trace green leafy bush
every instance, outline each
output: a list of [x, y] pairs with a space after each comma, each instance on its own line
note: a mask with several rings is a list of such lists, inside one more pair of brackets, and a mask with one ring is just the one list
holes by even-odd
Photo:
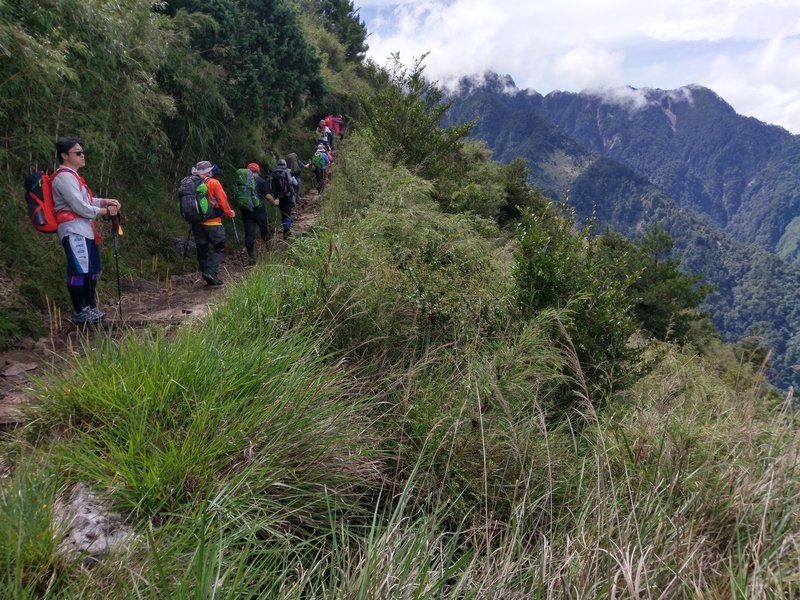
[[628, 340], [637, 328], [631, 317], [627, 291], [631, 283], [623, 256], [605, 251], [587, 228], [573, 233], [572, 220], [555, 215], [552, 210], [537, 214], [529, 213], [524, 216], [517, 229], [518, 248], [513, 276], [516, 286], [517, 302], [523, 314], [530, 317], [545, 309], [565, 311], [565, 327], [560, 336], [560, 342], [574, 358], [572, 362], [572, 375], [579, 393], [601, 405], [613, 389], [625, 386], [633, 375], [631, 367], [636, 355]]
[[401, 63], [399, 54], [394, 54], [387, 69], [382, 69], [373, 65], [372, 81], [375, 91], [365, 99], [362, 108], [361, 128], [377, 156], [396, 165], [403, 165], [414, 174], [433, 180], [447, 172], [470, 130], [472, 123], [441, 129], [440, 125], [449, 107], [449, 103], [443, 101], [443, 93], [424, 77], [424, 56], [416, 60], [409, 69]]

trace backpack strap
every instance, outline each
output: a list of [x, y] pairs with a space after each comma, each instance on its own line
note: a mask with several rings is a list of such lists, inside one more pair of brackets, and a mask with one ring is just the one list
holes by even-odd
[[[51, 177], [51, 182], [58, 175], [62, 173], [70, 173], [77, 179], [80, 190], [86, 189], [90, 203], [94, 200], [93, 195], [84, 178], [74, 171], [60, 166]], [[80, 218], [80, 215], [68, 210], [55, 211], [56, 221], [58, 225]], [[92, 219], [91, 224], [95, 237], [95, 243], [99, 244], [101, 240], [100, 232], [95, 219]]]

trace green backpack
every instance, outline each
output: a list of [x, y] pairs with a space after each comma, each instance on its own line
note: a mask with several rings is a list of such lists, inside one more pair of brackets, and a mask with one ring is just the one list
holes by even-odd
[[239, 208], [248, 210], [252, 210], [261, 205], [261, 200], [256, 191], [256, 178], [254, 172], [247, 168], [241, 168], [236, 171], [236, 183], [234, 191], [234, 199]]
[[320, 169], [320, 170], [324, 169], [324, 162], [323, 153], [318, 152], [313, 155], [312, 160], [312, 165], [316, 168]]

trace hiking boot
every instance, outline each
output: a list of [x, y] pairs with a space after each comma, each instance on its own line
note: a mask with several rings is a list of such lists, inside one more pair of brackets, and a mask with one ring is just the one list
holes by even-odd
[[95, 322], [93, 319], [92, 309], [88, 307], [84, 307], [80, 312], [73, 313], [72, 320], [74, 323], [81, 324], [89, 322]]
[[289, 230], [285, 231], [283, 231], [283, 238], [284, 240], [288, 239], [291, 235], [291, 231]]
[[92, 317], [92, 322], [98, 322], [104, 319], [107, 315], [107, 313], [103, 311], [96, 307], [92, 307], [88, 309]]
[[255, 256], [249, 256], [248, 259], [248, 263], [250, 266], [254, 266], [256, 264], [256, 260]]
[[209, 273], [203, 273], [202, 278], [206, 281], [207, 285], [212, 286], [220, 286], [224, 284], [221, 279], [214, 275]]

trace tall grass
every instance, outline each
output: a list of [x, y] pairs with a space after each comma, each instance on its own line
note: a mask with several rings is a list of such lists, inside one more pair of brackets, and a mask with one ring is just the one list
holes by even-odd
[[51, 520], [51, 513], [57, 490], [56, 479], [48, 468], [34, 462], [20, 465], [9, 479], [2, 483], [0, 499], [0, 588], [4, 598], [34, 598], [62, 582], [57, 571], [56, 536]]

